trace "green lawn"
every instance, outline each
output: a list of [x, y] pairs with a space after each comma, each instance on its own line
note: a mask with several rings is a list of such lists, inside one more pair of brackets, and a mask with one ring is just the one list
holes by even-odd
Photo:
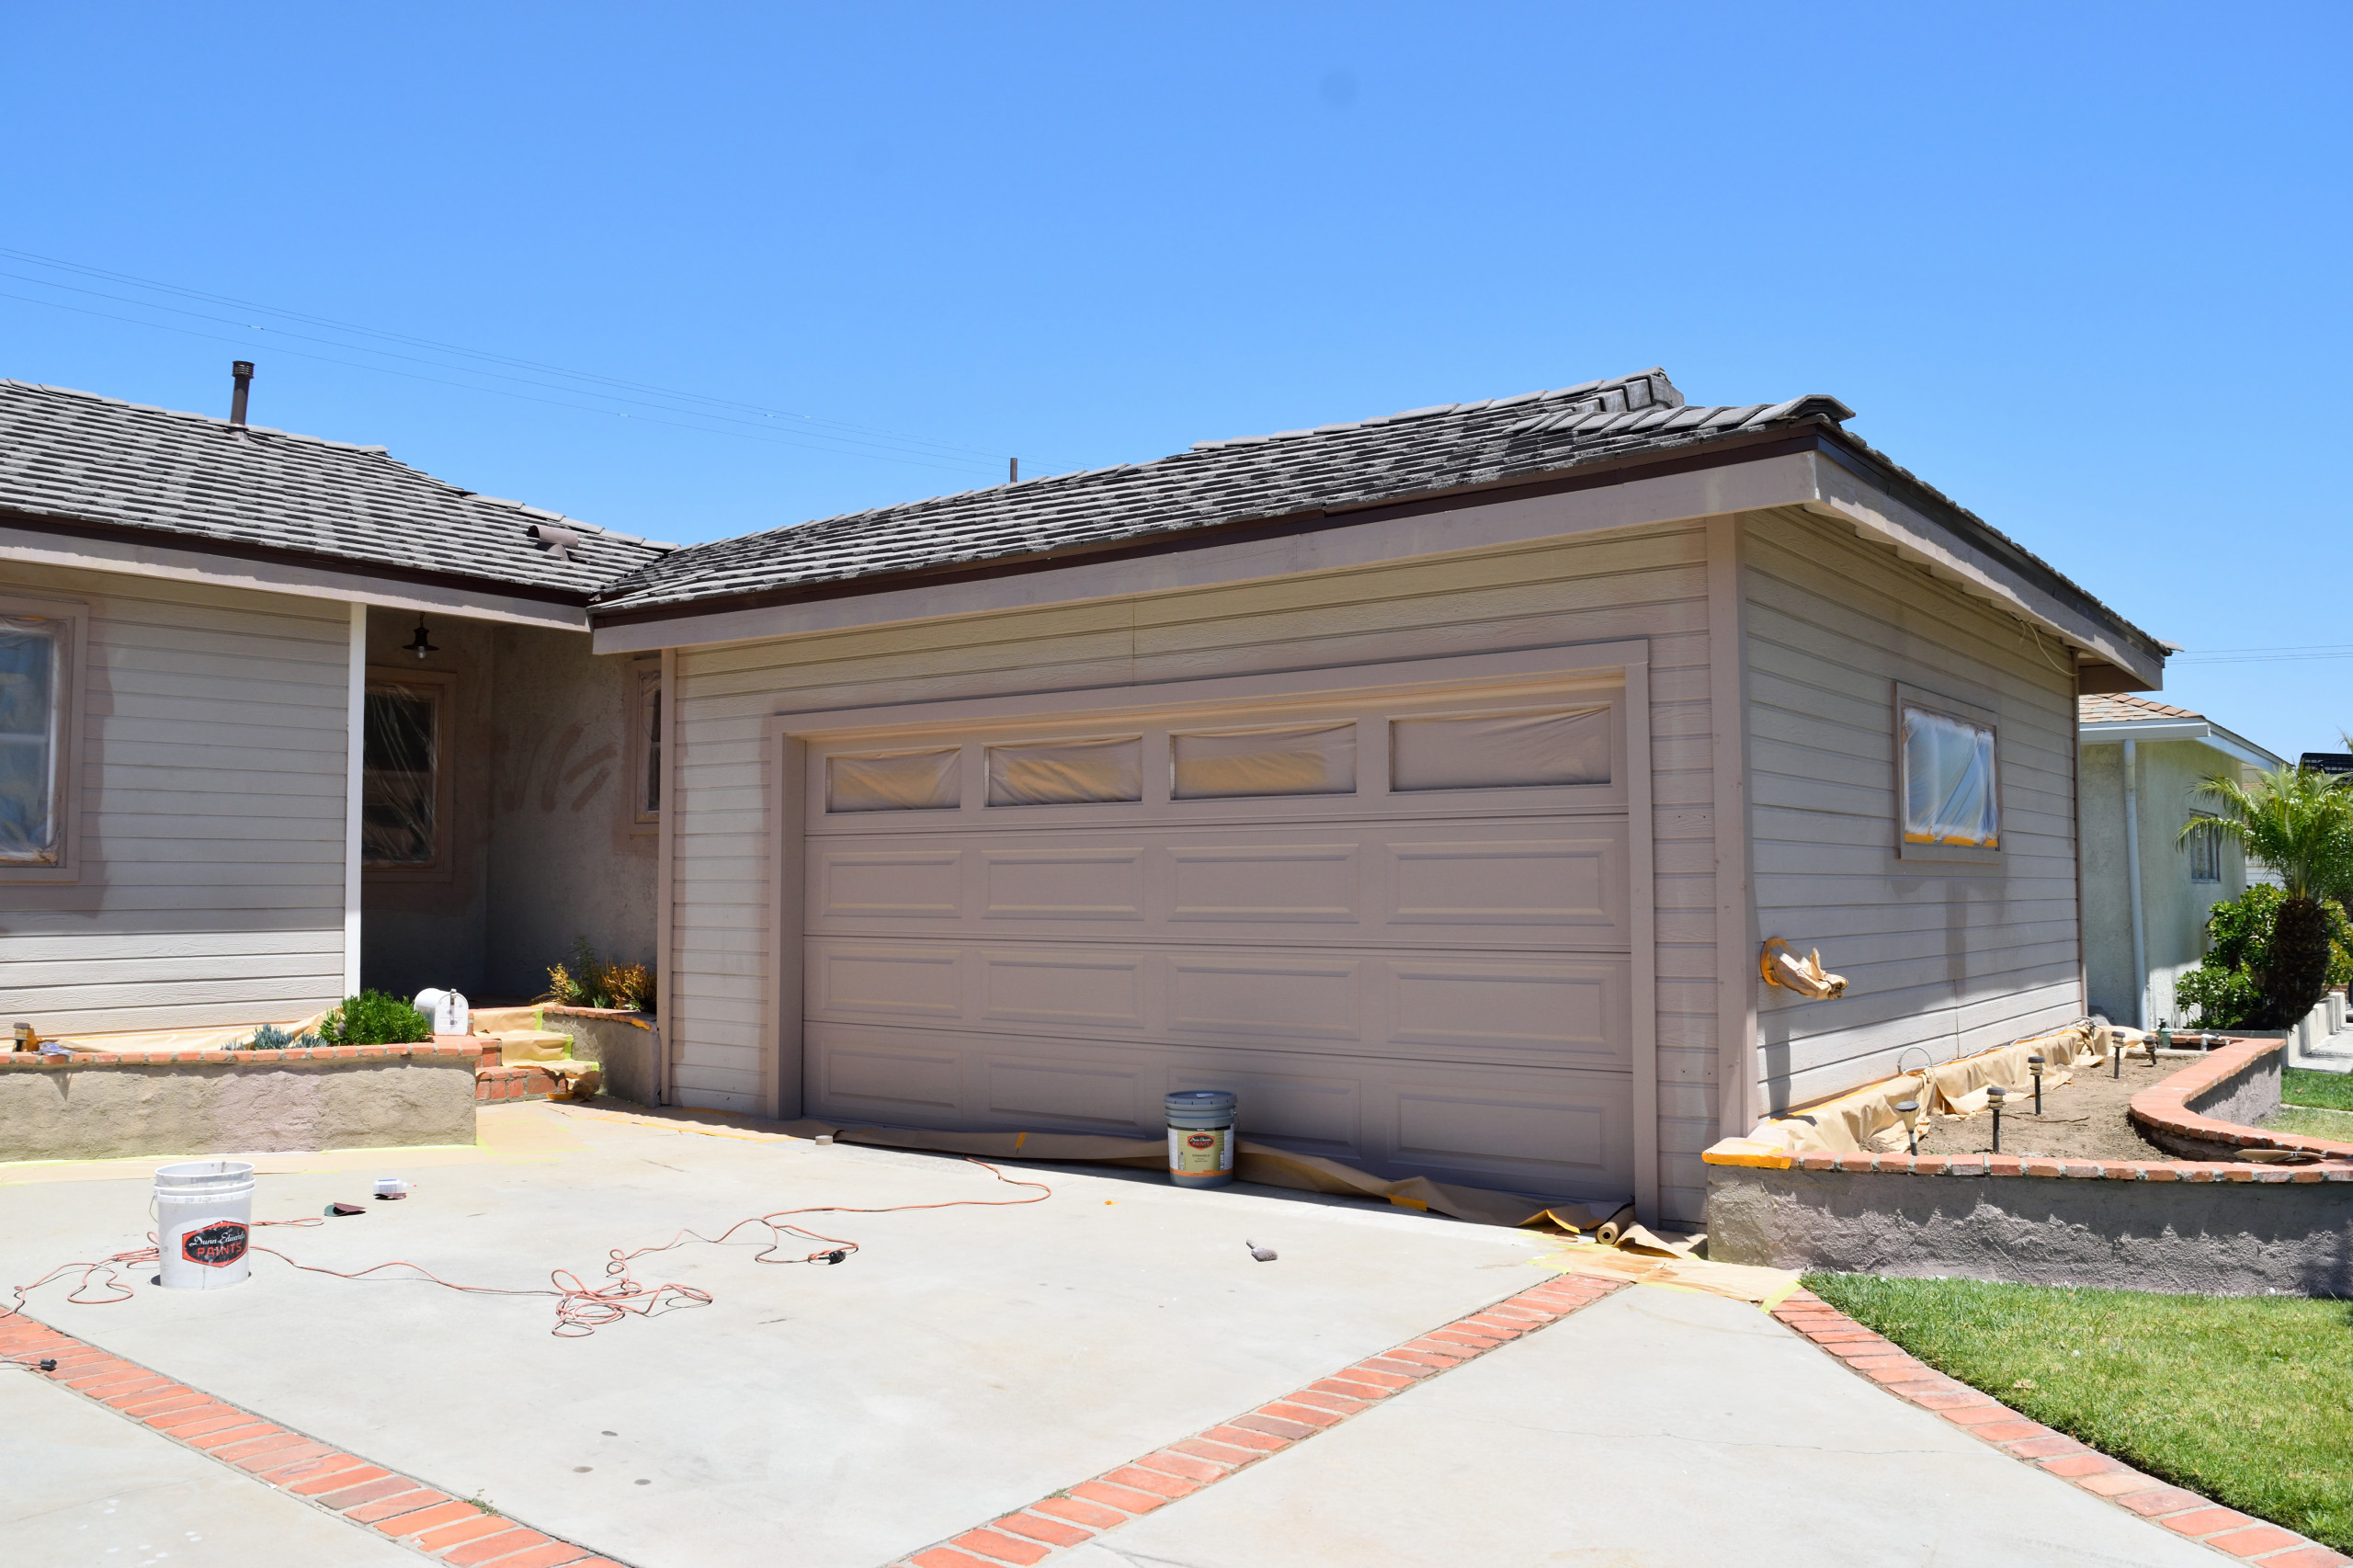
[[2353, 1551], [2353, 1302], [2282, 1297], [2233, 1298], [1810, 1273], [1805, 1287], [1937, 1369], [2130, 1465], [2347, 1551]]
[[2283, 1071], [2282, 1099], [2289, 1104], [2353, 1112], [2353, 1074], [2325, 1073], [2309, 1070], [2287, 1069]]
[[2353, 1143], [2353, 1112], [2315, 1108], [2288, 1104], [2260, 1124], [2267, 1129]]

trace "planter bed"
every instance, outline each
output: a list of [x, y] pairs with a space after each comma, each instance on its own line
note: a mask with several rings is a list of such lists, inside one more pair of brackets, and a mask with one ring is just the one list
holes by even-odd
[[2353, 1145], [2250, 1125], [2279, 1108], [2282, 1042], [2245, 1040], [2209, 1053], [2131, 1096], [2131, 1117], [2153, 1143], [2213, 1157], [2128, 1159], [1977, 1153], [1774, 1153], [1736, 1139], [1710, 1149], [1709, 1255], [1716, 1260], [1790, 1268], [2242, 1295], [2353, 1296]]
[[469, 1143], [474, 1141], [475, 1074], [479, 1054], [472, 1047], [431, 1043], [246, 1051], [78, 1051], [59, 1057], [22, 1051], [0, 1054], [0, 1161], [53, 1160]]

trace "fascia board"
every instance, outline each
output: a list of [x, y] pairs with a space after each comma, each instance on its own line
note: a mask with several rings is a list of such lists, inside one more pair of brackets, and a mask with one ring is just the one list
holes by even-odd
[[1847, 467], [1816, 452], [1802, 455], [1814, 475], [1814, 494], [1806, 509], [1852, 526], [1862, 536], [1891, 545], [1898, 554], [1974, 595], [2003, 606], [2077, 648], [2129, 672], [2151, 689], [2162, 688], [2163, 662], [2033, 584], [1948, 526], [1869, 482]]
[[1785, 453], [1774, 457], [1549, 494], [1499, 499], [1466, 498], [1459, 506], [1409, 508], [1276, 537], [1221, 543], [1100, 562], [1083, 559], [1051, 570], [758, 608], [597, 626], [593, 648], [599, 654], [758, 641], [870, 626], [947, 619], [1154, 593], [1272, 580], [1310, 573], [1385, 563], [1806, 503], [1817, 494], [1811, 453]]
[[0, 525], [0, 561], [10, 561], [297, 596], [404, 610], [430, 611], [469, 619], [580, 631], [589, 628], [585, 608], [505, 595], [486, 589], [392, 582], [295, 563], [244, 559], [163, 545], [54, 536]]
[[2269, 771], [2289, 766], [2286, 760], [2218, 725], [2211, 727], [2212, 732], [2206, 741], [2207, 744], [2260, 770]]
[[2084, 722], [2078, 726], [2083, 744], [2111, 744], [2129, 739], [2138, 742], [2193, 741], [2209, 743], [2213, 727], [2204, 720], [2165, 720], [2155, 719]]

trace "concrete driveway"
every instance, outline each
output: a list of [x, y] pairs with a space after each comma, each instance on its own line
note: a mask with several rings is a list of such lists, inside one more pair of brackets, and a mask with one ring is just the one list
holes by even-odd
[[[69, 1307], [57, 1285], [33, 1297], [34, 1316], [205, 1392], [625, 1563], [661, 1568], [761, 1563], [876, 1568], [1252, 1409], [1546, 1279], [1541, 1237], [1293, 1194], [1181, 1191], [1124, 1175], [1055, 1171], [1044, 1202], [808, 1217], [810, 1228], [861, 1244], [844, 1266], [759, 1267], [751, 1244], [688, 1247], [640, 1259], [636, 1276], [709, 1290], [713, 1302], [557, 1339], [548, 1298], [462, 1294], [408, 1278], [329, 1278], [257, 1256], [249, 1284], [201, 1294], [140, 1288], [124, 1305]], [[1143, 1562], [1234, 1564], [1830, 1562], [2191, 1563], [2218, 1556], [2020, 1464], [1873, 1389], [1753, 1307], [1684, 1291], [1636, 1286], [1399, 1395], [1324, 1434], [1063, 1554], [1071, 1568]], [[966, 1162], [547, 1106], [488, 1109], [481, 1149], [265, 1158], [255, 1218], [310, 1216], [381, 1174], [412, 1176], [415, 1196], [350, 1219], [256, 1234], [302, 1262], [347, 1271], [402, 1258], [467, 1284], [530, 1290], [560, 1267], [599, 1284], [607, 1255], [781, 1208], [830, 1202], [870, 1208], [1024, 1197]], [[0, 1506], [0, 1560], [43, 1563], [143, 1562], [165, 1540], [178, 1563], [374, 1562], [381, 1541], [123, 1421], [113, 1486], [75, 1485], [70, 1505], [139, 1539], [78, 1535], [36, 1511]], [[147, 1231], [145, 1161], [0, 1170], [0, 1279], [137, 1246]], [[6, 1466], [20, 1478], [91, 1447], [111, 1415], [11, 1373], [1, 1421], [37, 1451]], [[364, 1541], [343, 1555], [299, 1533], [317, 1527]], [[1253, 1262], [1245, 1238], [1277, 1247], [1278, 1262]]]

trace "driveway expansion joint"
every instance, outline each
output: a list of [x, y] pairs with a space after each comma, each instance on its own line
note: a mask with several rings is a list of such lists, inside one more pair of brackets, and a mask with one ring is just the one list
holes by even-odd
[[1943, 1418], [1981, 1441], [2143, 1517], [2213, 1549], [2232, 1561], [2271, 1568], [2347, 1568], [2352, 1559], [2290, 1531], [2140, 1472], [2070, 1437], [2033, 1421], [1990, 1396], [1929, 1367], [1802, 1288], [1774, 1309], [1772, 1315], [1865, 1380]]
[[[886, 1568], [1029, 1568], [1297, 1445], [1436, 1375], [1491, 1352], [1626, 1287], [1627, 1281], [1564, 1275], [1494, 1302], [1224, 1421], [947, 1539], [892, 1560]], [[2309, 1568], [2291, 1561], [2279, 1568]]]
[[[17, 1312], [0, 1315], [0, 1357], [100, 1406], [322, 1512], [336, 1515], [356, 1528], [372, 1530], [436, 1562], [460, 1568], [627, 1568], [590, 1549], [534, 1528], [201, 1392]], [[53, 1358], [55, 1369], [42, 1372], [36, 1362]]]

